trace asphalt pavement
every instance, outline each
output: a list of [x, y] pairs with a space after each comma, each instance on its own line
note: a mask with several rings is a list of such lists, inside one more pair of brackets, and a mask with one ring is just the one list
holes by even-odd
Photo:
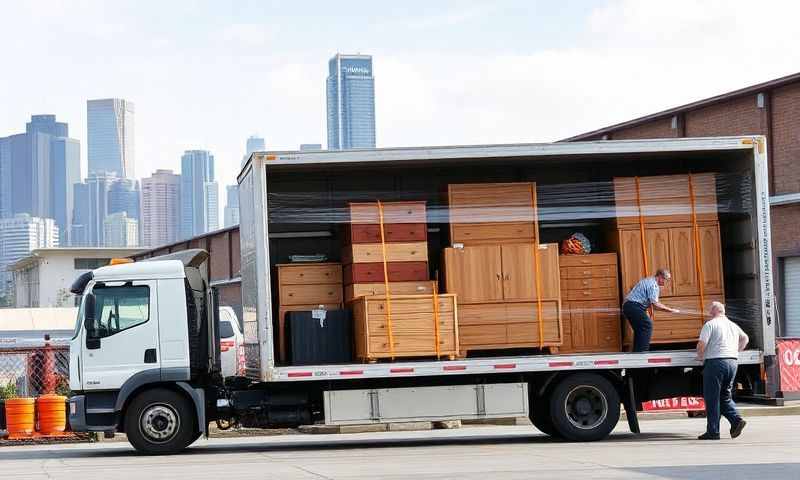
[[577, 444], [554, 441], [528, 426], [480, 426], [449, 430], [333, 435], [295, 435], [199, 440], [182, 455], [152, 457], [137, 455], [126, 442], [40, 446], [9, 446], [0, 448], [0, 477], [17, 480], [42, 479], [120, 480], [125, 479], [230, 479], [396, 479], [400, 478], [477, 480], [534, 478], [541, 479], [725, 479], [787, 480], [800, 478], [800, 459], [797, 433], [800, 429], [800, 416], [752, 417], [741, 437], [713, 442], [694, 439], [704, 430], [705, 419], [673, 419], [643, 423], [641, 435], [631, 435], [623, 421], [609, 439], [601, 442]]

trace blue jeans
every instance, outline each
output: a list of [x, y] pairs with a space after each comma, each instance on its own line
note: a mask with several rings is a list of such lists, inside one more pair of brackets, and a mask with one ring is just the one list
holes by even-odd
[[714, 435], [719, 435], [720, 421], [720, 415], [724, 416], [732, 426], [737, 424], [742, 418], [739, 414], [732, 399], [732, 389], [737, 370], [737, 360], [728, 358], [705, 359], [703, 373], [703, 395], [706, 407], [707, 423], [707, 433]]
[[630, 301], [626, 301], [623, 305], [623, 313], [629, 322], [632, 328], [634, 336], [633, 352], [644, 352], [649, 350], [653, 327], [653, 323], [647, 312], [646, 308], [642, 305], [636, 302]]

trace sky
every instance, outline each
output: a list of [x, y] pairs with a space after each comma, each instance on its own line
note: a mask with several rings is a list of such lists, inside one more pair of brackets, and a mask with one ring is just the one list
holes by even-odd
[[214, 153], [221, 197], [227, 184], [235, 183], [248, 135], [264, 136], [269, 150], [296, 150], [301, 143], [326, 143], [325, 82], [328, 61], [336, 52], [372, 54], [376, 96], [377, 147], [552, 141], [700, 99], [800, 71], [797, 20], [800, 16], [800, 2], [788, 1], [530, 1], [288, 1], [72, 0], [68, 1], [0, 0], [0, 137], [23, 131], [30, 115], [50, 113], [69, 124], [71, 137], [81, 140], [82, 172], [86, 174], [86, 99], [116, 97], [136, 103], [136, 174], [141, 178], [162, 167], [180, 171], [180, 156], [185, 149], [207, 149]]

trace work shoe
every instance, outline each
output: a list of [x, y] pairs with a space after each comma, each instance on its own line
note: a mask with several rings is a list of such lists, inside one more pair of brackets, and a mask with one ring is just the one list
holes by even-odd
[[744, 419], [740, 419], [736, 424], [731, 427], [730, 432], [731, 438], [737, 438], [741, 433], [747, 422]]
[[714, 435], [707, 432], [703, 434], [699, 436], [698, 435], [698, 440], [720, 440], [720, 438], [719, 434]]

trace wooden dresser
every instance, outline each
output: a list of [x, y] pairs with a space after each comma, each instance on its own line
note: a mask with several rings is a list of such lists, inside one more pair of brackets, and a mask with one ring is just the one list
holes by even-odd
[[586, 255], [565, 255], [559, 257], [562, 303], [562, 317], [564, 340], [560, 350], [563, 353], [616, 352], [621, 351], [621, 332], [620, 299], [618, 286], [617, 257], [616, 253], [602, 253]]
[[[461, 351], [547, 346], [554, 347], [561, 345], [559, 263], [558, 244], [543, 244], [539, 246], [539, 265], [542, 320], [537, 305], [536, 272], [532, 244], [515, 244], [483, 245], [443, 249], [446, 291], [457, 295], [459, 312], [458, 332]], [[542, 324], [543, 337], [540, 343], [540, 320]]]
[[460, 244], [465, 246], [474, 245], [512, 243], [533, 243], [538, 237], [536, 218], [536, 184], [532, 182], [516, 182], [510, 183], [460, 184], [448, 184], [448, 196], [450, 227], [450, 245]]
[[[623, 298], [636, 283], [647, 274], [652, 276], [658, 268], [669, 268], [673, 278], [660, 288], [660, 301], [666, 305], [681, 310], [679, 314], [655, 311], [652, 343], [683, 343], [696, 341], [712, 301], [724, 301], [721, 239], [717, 212], [716, 181], [713, 173], [691, 175], [691, 191], [688, 175], [639, 177], [638, 196], [635, 178], [615, 178], [614, 183], [617, 214], [617, 230], [611, 240], [620, 254], [621, 285]], [[631, 343], [631, 331], [626, 321], [625, 344]], [[694, 218], [692, 214], [692, 195], [694, 199]], [[642, 243], [642, 229], [645, 237]]]
[[303, 311], [315, 309], [321, 305], [326, 309], [338, 309], [342, 307], [343, 290], [342, 277], [342, 266], [338, 263], [309, 263], [307, 264], [280, 264], [276, 266], [278, 277], [279, 305], [278, 314], [278, 357], [281, 362], [285, 362], [287, 343], [285, 332], [285, 313], [291, 311]]
[[[437, 355], [453, 359], [459, 351], [457, 330], [458, 318], [455, 295], [398, 295], [392, 294], [388, 303], [385, 295], [378, 295], [359, 297], [349, 304], [353, 310], [356, 357], [362, 361], [373, 361], [384, 358], [431, 357]], [[388, 312], [391, 307], [391, 327]], [[393, 348], [390, 348], [390, 329]], [[438, 300], [438, 308], [434, 305]]]
[[381, 243], [381, 213], [377, 202], [349, 203], [349, 222], [345, 227], [345, 242], [342, 252], [342, 260], [344, 267], [345, 301], [349, 302], [361, 296], [386, 294], [384, 257], [386, 261], [390, 294], [432, 294], [432, 283], [429, 279], [426, 208], [424, 201], [382, 202], [384, 239]]

